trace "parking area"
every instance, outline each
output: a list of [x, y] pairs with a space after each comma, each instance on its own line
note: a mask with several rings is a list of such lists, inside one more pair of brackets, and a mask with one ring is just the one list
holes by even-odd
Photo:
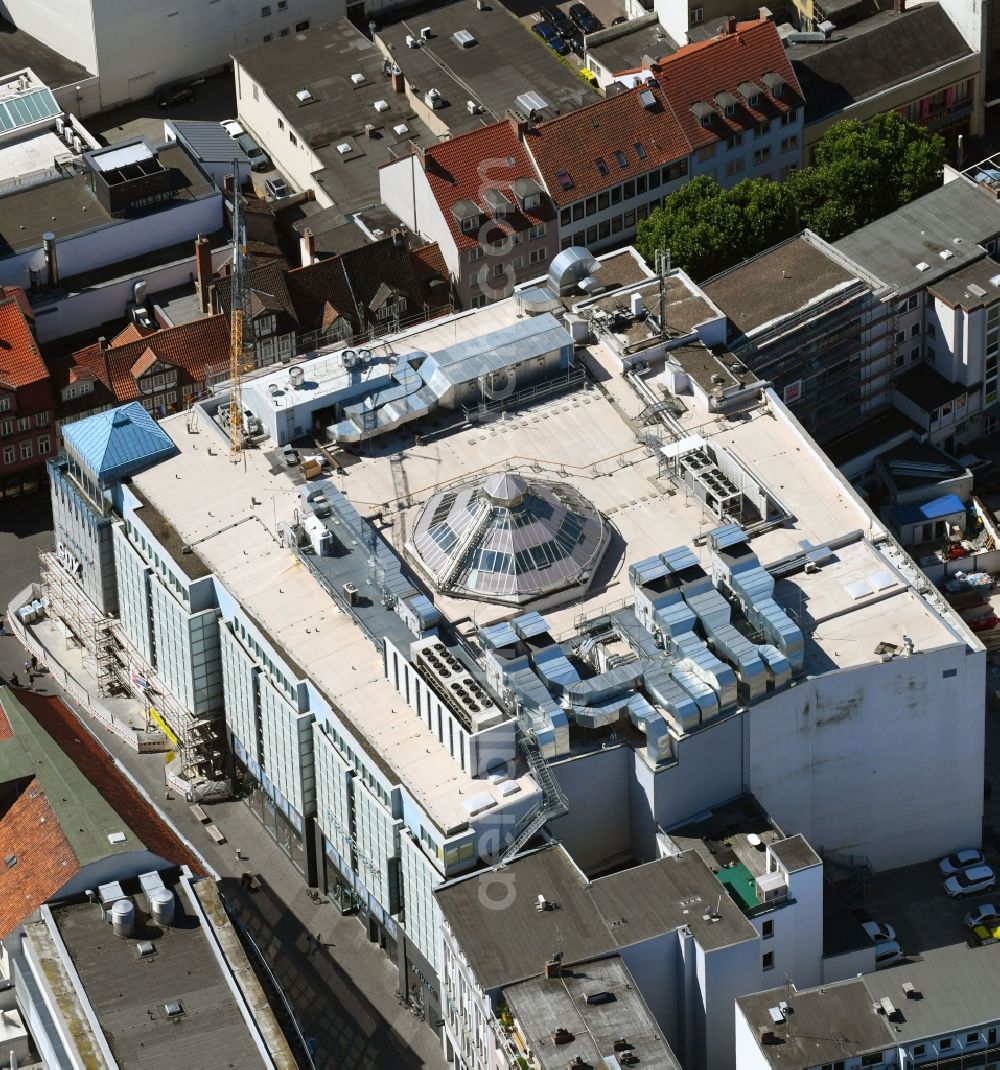
[[87, 118], [84, 125], [104, 144], [120, 143], [136, 136], [144, 136], [154, 145], [162, 143], [164, 119], [218, 121], [234, 117], [236, 113], [236, 99], [234, 78], [231, 71], [226, 71], [189, 84], [194, 94], [193, 99], [164, 108], [159, 107], [157, 99], [153, 97]]
[[[525, 24], [530, 27], [543, 20], [541, 9], [558, 10], [568, 17], [570, 9], [574, 6], [576, 0], [559, 4], [547, 3], [543, 0], [505, 0], [505, 6]], [[611, 26], [615, 20], [625, 17], [625, 0], [585, 0], [586, 6], [599, 22], [602, 29]], [[583, 35], [578, 31], [570, 42], [571, 51], [563, 58], [578, 69], [582, 66], [583, 46]]]

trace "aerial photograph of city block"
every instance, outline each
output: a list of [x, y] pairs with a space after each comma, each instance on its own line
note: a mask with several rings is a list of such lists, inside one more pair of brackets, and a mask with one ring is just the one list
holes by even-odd
[[0, 32], [0, 1067], [34, 1070], [999, 1070], [1000, 1048], [1000, 108], [1000, 0], [460, 0], [1, 0]]

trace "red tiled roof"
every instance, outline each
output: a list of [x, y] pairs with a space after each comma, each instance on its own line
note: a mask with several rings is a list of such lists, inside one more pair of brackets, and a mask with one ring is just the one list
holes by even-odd
[[500, 121], [427, 148], [425, 156], [425, 169], [431, 190], [448, 224], [458, 249], [473, 248], [479, 243], [478, 227], [473, 233], [464, 233], [451, 208], [459, 201], [469, 201], [477, 205], [485, 216], [492, 215], [483, 199], [486, 189], [497, 189], [504, 192], [512, 207], [504, 218], [517, 231], [552, 218], [551, 210], [543, 197], [539, 209], [521, 213], [511, 190], [515, 180], [523, 179], [539, 180], [527, 151], [508, 122]]
[[[761, 19], [737, 24], [735, 32], [685, 46], [660, 61], [653, 70], [684, 130], [685, 135], [695, 149], [712, 144], [764, 121], [776, 119], [781, 113], [802, 106], [804, 100], [800, 86], [773, 22]], [[767, 72], [779, 75], [787, 87], [782, 95], [776, 99], [761, 79]], [[729, 119], [714, 98], [723, 91], [732, 94], [738, 102], [734, 115]], [[710, 105], [716, 117], [707, 128], [690, 109], [699, 102]], [[760, 104], [752, 109], [738, 87], [743, 83], [753, 83], [760, 91]]]
[[31, 330], [16, 297], [12, 295], [0, 299], [0, 384], [14, 390], [48, 378], [49, 374], [40, 354]]
[[214, 315], [162, 330], [123, 344], [113, 344], [102, 352], [99, 342], [73, 354], [71, 362], [91, 369], [99, 381], [112, 389], [118, 403], [134, 400], [140, 396], [132, 370], [142, 358], [148, 368], [153, 362], [147, 355], [148, 350], [159, 360], [180, 370], [179, 385], [204, 381], [206, 365], [215, 365], [229, 361], [230, 339], [228, 320], [225, 315]]
[[141, 326], [134, 323], [130, 323], [117, 335], [113, 337], [110, 343], [112, 346], [124, 344], [131, 341], [136, 341], [146, 337], [155, 332], [155, 329]]
[[[525, 142], [556, 205], [567, 204], [617, 185], [631, 177], [686, 156], [690, 150], [681, 125], [661, 90], [654, 84], [634, 88], [590, 106], [543, 123], [526, 133]], [[639, 93], [652, 94], [652, 107], [644, 106]], [[623, 153], [626, 165], [623, 169], [615, 153]], [[601, 173], [599, 159], [605, 163], [607, 175]], [[641, 157], [636, 145], [641, 145], [646, 157]], [[571, 181], [572, 188], [562, 188]]]
[[80, 863], [63, 833], [58, 820], [36, 778], [32, 778], [0, 818], [0, 860], [14, 855], [15, 861], [12, 866], [0, 865], [0, 938], [6, 936], [80, 871]]
[[35, 318], [34, 314], [27, 296], [20, 287], [12, 286], [5, 286], [0, 288], [5, 295], [15, 299], [29, 323], [33, 323]]

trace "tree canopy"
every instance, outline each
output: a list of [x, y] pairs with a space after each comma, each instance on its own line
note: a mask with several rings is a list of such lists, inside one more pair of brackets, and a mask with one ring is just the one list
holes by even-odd
[[850, 119], [831, 126], [816, 147], [814, 165], [791, 173], [783, 185], [768, 179], [746, 179], [725, 191], [709, 176], [699, 176], [671, 195], [638, 226], [636, 247], [651, 264], [658, 248], [670, 248], [672, 262], [699, 282], [807, 227], [832, 242], [939, 186], [945, 158], [944, 139], [890, 111], [863, 123]]

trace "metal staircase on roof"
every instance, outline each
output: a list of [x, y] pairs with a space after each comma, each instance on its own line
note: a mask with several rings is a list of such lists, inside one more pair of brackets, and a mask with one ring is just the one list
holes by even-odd
[[535, 780], [542, 792], [542, 799], [537, 806], [528, 812], [515, 827], [513, 837], [501, 857], [499, 865], [503, 866], [520, 852], [531, 839], [548, 821], [565, 815], [569, 809], [568, 801], [557, 779], [551, 770], [543, 754], [533, 731], [522, 725], [517, 730], [518, 746]]

